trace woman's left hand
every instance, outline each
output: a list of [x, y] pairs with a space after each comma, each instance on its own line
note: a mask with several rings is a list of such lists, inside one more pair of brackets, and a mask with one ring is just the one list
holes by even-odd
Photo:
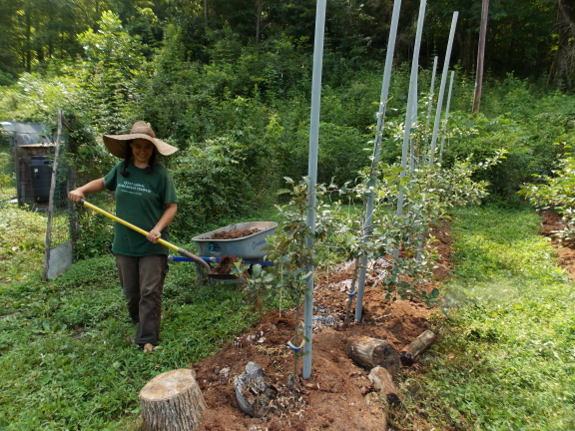
[[157, 240], [161, 238], [161, 233], [158, 231], [154, 229], [152, 230], [151, 230], [147, 236], [147, 238], [150, 242], [155, 243], [157, 243]]

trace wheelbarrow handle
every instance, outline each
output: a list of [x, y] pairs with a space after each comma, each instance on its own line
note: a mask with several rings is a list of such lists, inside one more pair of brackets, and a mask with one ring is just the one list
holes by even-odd
[[[83, 199], [81, 199], [79, 203], [133, 230], [145, 236], [148, 236], [149, 232], [146, 231], [114, 215], [90, 203]], [[206, 270], [208, 274], [212, 274], [212, 269], [209, 264], [199, 257], [162, 239], [158, 239], [157, 242], [179, 253], [197, 263], [203, 266]]]

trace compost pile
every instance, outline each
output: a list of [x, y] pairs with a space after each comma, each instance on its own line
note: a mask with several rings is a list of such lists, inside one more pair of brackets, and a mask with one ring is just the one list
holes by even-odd
[[[378, 397], [368, 397], [373, 390], [367, 371], [348, 357], [346, 349], [351, 339], [364, 336], [385, 340], [398, 352], [431, 326], [427, 319], [432, 310], [423, 303], [416, 301], [387, 301], [381, 285], [381, 276], [390, 263], [384, 259], [380, 259], [369, 269], [363, 303], [364, 319], [361, 324], [351, 323], [347, 329], [343, 325], [348, 297], [345, 292], [345, 281], [353, 277], [353, 264], [343, 263], [323, 274], [318, 274], [314, 294], [314, 322], [312, 374], [308, 380], [300, 380], [295, 387], [288, 382], [288, 376], [293, 373], [293, 352], [285, 345], [294, 335], [295, 310], [274, 310], [267, 313], [255, 328], [222, 347], [218, 353], [198, 364], [193, 365], [197, 379], [208, 406], [201, 429], [228, 431], [300, 430], [305, 431], [317, 429], [382, 431], [385, 427], [386, 419], [384, 407]], [[251, 417], [240, 411], [234, 389], [234, 379], [243, 372], [251, 360], [263, 369], [275, 395], [263, 417]], [[437, 280], [426, 286], [431, 290], [435, 282], [444, 280], [450, 272], [450, 238], [448, 225], [442, 225], [433, 234], [438, 240], [434, 244], [440, 259], [434, 271]], [[402, 367], [403, 379], [415, 371], [415, 367]], [[297, 372], [301, 375], [302, 358]]]

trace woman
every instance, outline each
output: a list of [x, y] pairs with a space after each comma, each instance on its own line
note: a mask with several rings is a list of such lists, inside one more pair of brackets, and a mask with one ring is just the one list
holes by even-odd
[[129, 135], [104, 135], [103, 140], [110, 153], [122, 159], [105, 177], [94, 180], [70, 192], [68, 197], [72, 202], [79, 203], [86, 194], [108, 190], [115, 191], [117, 216], [149, 232], [147, 237], [117, 222], [114, 227], [114, 239], [112, 249], [116, 256], [116, 262], [122, 287], [127, 300], [127, 306], [132, 322], [137, 325], [135, 343], [143, 347], [144, 352], [152, 352], [159, 341], [159, 335], [163, 284], [168, 270], [167, 258], [168, 248], [156, 242], [161, 238], [169, 242], [168, 226], [177, 212], [177, 198], [172, 179], [167, 170], [154, 162], [158, 153], [166, 156], [174, 153], [178, 149], [156, 138], [149, 124], [139, 121], [134, 124]]

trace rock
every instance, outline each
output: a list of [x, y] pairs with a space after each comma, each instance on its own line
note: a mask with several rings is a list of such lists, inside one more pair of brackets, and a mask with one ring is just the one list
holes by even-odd
[[250, 361], [246, 366], [245, 371], [234, 380], [234, 386], [236, 397], [240, 410], [252, 417], [261, 417], [265, 415], [269, 408], [270, 402], [274, 397], [277, 391], [265, 381], [266, 375], [260, 366]]

